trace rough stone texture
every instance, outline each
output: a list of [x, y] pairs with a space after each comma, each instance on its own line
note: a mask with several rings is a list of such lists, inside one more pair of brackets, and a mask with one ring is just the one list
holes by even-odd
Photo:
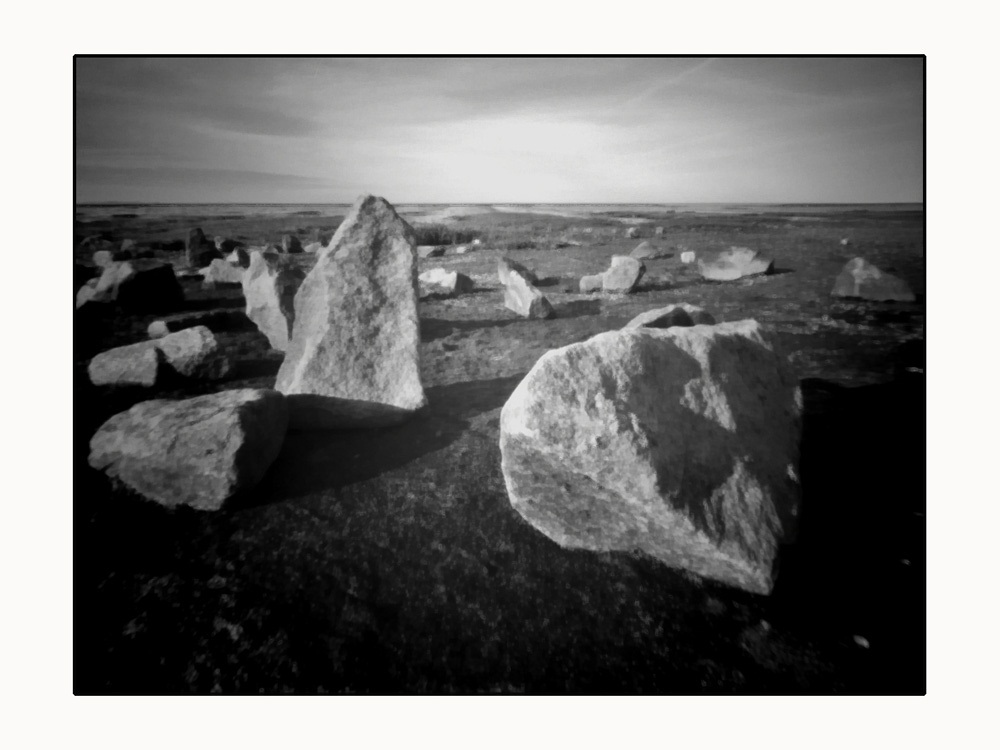
[[580, 280], [580, 284], [579, 286], [580, 292], [585, 293], [603, 290], [604, 273], [600, 274], [583, 276]]
[[226, 260], [220, 259], [214, 259], [207, 268], [202, 269], [203, 283], [206, 287], [215, 287], [216, 285], [231, 284], [242, 284], [243, 279], [246, 272], [241, 266], [235, 266]]
[[655, 259], [669, 257], [671, 254], [662, 248], [658, 247], [647, 241], [643, 241], [629, 253], [630, 257], [640, 260], [647, 259]]
[[116, 302], [124, 311], [137, 313], [169, 311], [178, 308], [183, 302], [185, 296], [170, 264], [153, 259], [137, 259], [123, 262], [114, 262], [107, 266], [90, 292], [83, 295], [88, 298], [82, 302], [79, 294], [77, 300], [77, 308], [89, 301], [100, 302]]
[[288, 426], [288, 409], [284, 396], [272, 390], [241, 389], [225, 391], [178, 401], [154, 400], [143, 402], [105, 422], [90, 441], [89, 465], [119, 480], [138, 493], [165, 506], [187, 505], [200, 510], [217, 510], [230, 498], [255, 486], [278, 455]]
[[685, 303], [679, 303], [641, 313], [626, 324], [623, 328], [668, 328], [676, 326], [687, 327], [698, 325], [716, 325], [714, 317], [699, 307]]
[[475, 284], [469, 276], [455, 271], [449, 272], [442, 268], [434, 268], [421, 273], [418, 278], [420, 294], [421, 299], [432, 296], [454, 296], [473, 291]]
[[291, 341], [277, 379], [277, 389], [290, 396], [292, 426], [300, 428], [341, 428], [378, 426], [400, 422], [427, 403], [419, 375], [419, 332], [417, 266], [414, 231], [385, 199], [370, 195], [359, 198], [305, 279], [295, 299], [296, 316]]
[[603, 290], [608, 292], [629, 293], [633, 291], [638, 284], [645, 271], [645, 266], [635, 259], [627, 256], [612, 256], [611, 267], [603, 275]]
[[515, 390], [501, 412], [502, 468], [511, 504], [531, 525], [562, 546], [595, 550], [641, 551], [669, 565], [757, 593], [771, 592], [779, 544], [793, 539], [800, 495], [798, 472], [802, 398], [796, 381], [755, 321], [747, 320], [713, 326], [626, 329], [597, 335], [587, 341], [545, 353]]
[[696, 255], [694, 251], [685, 251], [680, 254], [680, 258], [681, 262], [685, 264], [689, 264], [694, 263], [696, 259]]
[[535, 284], [538, 280], [535, 273], [521, 264], [506, 257], [503, 257], [498, 260], [498, 276], [501, 284], [507, 286], [509, 278], [509, 274], [513, 271], [518, 272], [522, 278], [530, 284]]
[[243, 293], [246, 300], [246, 315], [268, 339], [271, 347], [279, 351], [287, 351], [295, 319], [295, 297], [306, 275], [302, 270], [283, 262], [280, 256], [255, 250], [250, 255], [250, 264], [243, 278]]
[[744, 277], [772, 273], [774, 262], [761, 256], [755, 251], [749, 248], [733, 246], [719, 254], [714, 260], [697, 259], [699, 272], [705, 280], [724, 281], [736, 280]]
[[105, 385], [151, 387], [155, 385], [159, 376], [162, 356], [158, 348], [147, 342], [141, 342], [136, 344], [114, 348], [96, 355], [88, 364], [88, 375], [93, 385]]
[[519, 271], [512, 268], [507, 272], [507, 282], [504, 287], [504, 302], [506, 307], [521, 316], [531, 319], [545, 319], [555, 317], [555, 312], [548, 300], [543, 294], [523, 277]]
[[282, 253], [299, 253], [303, 252], [303, 248], [301, 242], [297, 236], [292, 234], [286, 234], [282, 236], [281, 245]]
[[904, 280], [882, 271], [862, 258], [858, 257], [848, 262], [835, 281], [831, 294], [838, 297], [857, 298], [875, 301], [890, 301], [913, 302], [916, 298], [912, 290]]
[[161, 338], [171, 333], [199, 326], [203, 326], [214, 332], [223, 332], [244, 329], [252, 324], [243, 311], [231, 310], [211, 310], [174, 316], [164, 319], [152, 321], [147, 328], [147, 333], [150, 339]]
[[445, 249], [443, 246], [425, 245], [421, 245], [416, 248], [417, 253], [420, 258], [424, 258], [439, 257], [445, 255]]

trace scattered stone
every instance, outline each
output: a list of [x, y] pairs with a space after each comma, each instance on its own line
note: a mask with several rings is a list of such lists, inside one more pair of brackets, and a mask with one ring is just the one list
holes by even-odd
[[202, 269], [203, 285], [209, 288], [213, 288], [219, 285], [241, 285], [246, 272], [242, 267], [233, 265], [226, 260], [220, 259], [214, 259], [207, 268]]
[[530, 284], [535, 284], [538, 279], [534, 272], [521, 264], [506, 257], [501, 257], [498, 261], [498, 276], [502, 285], [507, 286], [510, 272], [515, 271], [526, 281]]
[[286, 357], [278, 373], [276, 388], [290, 397], [291, 425], [298, 428], [332, 428], [375, 427], [398, 423], [427, 403], [420, 379], [417, 266], [414, 231], [385, 199], [369, 195], [359, 198], [303, 282], [295, 299], [295, 322]]
[[546, 319], [555, 317], [555, 312], [547, 298], [524, 277], [518, 269], [510, 268], [507, 273], [507, 282], [504, 287], [504, 302], [506, 307], [521, 316], [530, 319]]
[[603, 290], [608, 292], [631, 293], [638, 284], [645, 271], [645, 266], [636, 259], [626, 256], [612, 256], [611, 266], [603, 275]]
[[94, 252], [92, 259], [93, 264], [100, 268], [105, 268], [114, 262], [113, 251], [105, 249]]
[[157, 339], [178, 331], [199, 326], [204, 326], [214, 333], [244, 329], [248, 326], [252, 325], [244, 312], [237, 310], [213, 310], [209, 311], [190, 313], [153, 321], [147, 328], [147, 333], [150, 339]]
[[418, 278], [421, 299], [432, 296], [455, 296], [472, 291], [475, 285], [472, 279], [468, 276], [455, 271], [449, 272], [442, 268], [435, 268], [421, 273]]
[[641, 551], [671, 566], [757, 593], [771, 592], [779, 545], [793, 537], [800, 495], [798, 476], [801, 400], [797, 382], [756, 321], [748, 320], [712, 326], [622, 329], [545, 353], [511, 395], [501, 412], [502, 469], [511, 505], [534, 527], [563, 547], [597, 550]]
[[80, 249], [86, 251], [93, 253], [101, 250], [114, 251], [116, 248], [115, 243], [103, 235], [93, 235], [83, 239], [79, 244]]
[[162, 356], [158, 348], [147, 342], [141, 342], [136, 344], [114, 348], [96, 355], [88, 364], [88, 375], [93, 385], [104, 385], [150, 387], [154, 386], [159, 378]]
[[581, 293], [586, 293], [603, 290], [604, 274], [602, 273], [600, 274], [583, 276], [580, 280], [579, 289]]
[[249, 253], [245, 247], [240, 246], [233, 249], [225, 258], [226, 262], [233, 266], [237, 266], [244, 269], [248, 268], [250, 262]]
[[75, 309], [79, 310], [84, 307], [89, 303], [93, 302], [98, 303], [111, 301], [103, 295], [98, 295], [96, 287], [100, 279], [93, 278], [88, 280], [77, 290], [75, 300]]
[[285, 398], [273, 390], [239, 389], [180, 400], [153, 400], [140, 403], [106, 421], [90, 441], [89, 465], [104, 472], [145, 497], [166, 506], [187, 505], [200, 510], [217, 510], [229, 499], [256, 486], [279, 453], [288, 425], [288, 409]]
[[468, 245], [458, 245], [453, 248], [452, 254], [459, 255], [466, 254], [470, 249]]
[[286, 234], [282, 236], [281, 245], [282, 253], [300, 253], [304, 251], [300, 241], [297, 236], [290, 234]]
[[657, 226], [654, 231], [654, 235], [657, 236], [661, 236], [664, 234], [665, 228], [662, 226]]
[[638, 315], [626, 324], [623, 328], [668, 328], [676, 326], [687, 327], [698, 325], [716, 325], [714, 317], [699, 307], [685, 303], [677, 303], [665, 307], [647, 311]]
[[854, 635], [853, 638], [854, 643], [862, 648], [866, 649], [870, 649], [870, 644], [868, 640], [864, 637], [859, 635]]
[[843, 246], [847, 246], [850, 244], [850, 240], [847, 238], [842, 238], [839, 243]]
[[714, 260], [708, 261], [701, 259], [697, 260], [699, 272], [704, 279], [715, 281], [729, 281], [751, 276], [763, 274], [769, 274], [773, 272], [774, 262], [761, 256], [755, 251], [748, 248], [734, 246], [718, 254]]
[[654, 245], [647, 241], [642, 241], [629, 255], [633, 258], [639, 260], [666, 258], [671, 257], [671, 253]]
[[681, 253], [680, 258], [681, 262], [685, 264], [689, 264], [694, 263], [696, 259], [696, 255], [694, 251], [685, 251]]
[[416, 248], [417, 253], [420, 258], [424, 258], [439, 257], [445, 255], [445, 247], [441, 246], [427, 245], [421, 245]]
[[321, 251], [324, 245], [320, 242], [312, 242], [303, 247], [303, 252], [307, 253], [311, 253], [315, 254]]
[[481, 245], [482, 244], [481, 239], [477, 238], [474, 238], [471, 243], [472, 245], [477, 247]]
[[166, 335], [158, 339], [115, 348], [96, 355], [88, 365], [88, 374], [93, 385], [141, 386], [150, 387], [156, 384], [165, 371], [162, 365], [168, 366], [169, 370], [183, 377], [191, 379], [216, 380], [228, 374], [230, 370], [230, 363], [211, 331], [203, 326], [197, 326]]
[[120, 251], [127, 251], [133, 253], [137, 250], [137, 243], [132, 239], [123, 239], [120, 246]]
[[244, 275], [242, 283], [246, 306], [245, 314], [267, 338], [272, 348], [279, 351], [287, 351], [295, 319], [295, 297], [306, 275], [303, 271], [285, 262], [281, 256], [254, 250], [250, 255], [250, 265]]
[[831, 294], [838, 297], [857, 298], [875, 301], [890, 301], [913, 302], [916, 298], [912, 290], [904, 280], [882, 271], [859, 256], [848, 262], [836, 280]]
[[221, 253], [216, 249], [214, 242], [210, 242], [201, 228], [191, 228], [185, 247], [186, 262], [189, 268], [201, 268], [207, 266], [213, 259], [222, 257]]
[[171, 264], [151, 259], [143, 259], [120, 262], [113, 262], [105, 268], [100, 277], [86, 293], [82, 288], [77, 297], [77, 308], [89, 302], [115, 302], [126, 312], [140, 313], [169, 311], [177, 308], [183, 303], [184, 295]]

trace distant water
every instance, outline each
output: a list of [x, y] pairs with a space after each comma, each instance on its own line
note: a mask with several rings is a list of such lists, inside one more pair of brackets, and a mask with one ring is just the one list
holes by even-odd
[[[518, 212], [580, 217], [609, 212], [661, 213], [730, 214], [760, 214], [811, 215], [849, 211], [864, 212], [920, 211], [924, 208], [922, 203], [855, 204], [780, 204], [732, 203], [588, 204], [541, 204], [494, 203], [490, 204], [399, 204], [395, 206], [402, 215], [413, 218], [498, 212]], [[118, 217], [179, 218], [190, 216], [232, 217], [248, 215], [259, 216], [344, 216], [351, 204], [217, 203], [193, 204], [143, 204], [118, 203], [114, 204], [77, 204], [76, 217], [80, 220], [108, 219]]]

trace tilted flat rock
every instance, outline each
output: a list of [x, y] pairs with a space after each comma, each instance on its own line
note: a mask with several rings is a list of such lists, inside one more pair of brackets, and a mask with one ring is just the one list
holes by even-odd
[[698, 269], [701, 276], [707, 280], [722, 281], [728, 281], [750, 276], [773, 273], [774, 261], [766, 258], [750, 248], [733, 246], [717, 255], [714, 259], [697, 259]]
[[280, 256], [255, 250], [250, 253], [250, 264], [245, 273], [242, 283], [246, 306], [246, 315], [267, 338], [272, 348], [279, 351], [287, 351], [295, 319], [295, 297], [306, 275], [303, 271], [286, 262]]
[[163, 358], [158, 348], [149, 342], [141, 342], [136, 344], [118, 347], [99, 353], [88, 364], [88, 375], [93, 385], [104, 385], [150, 387], [155, 385], [160, 375], [160, 368]]
[[610, 268], [604, 272], [602, 287], [605, 292], [630, 293], [635, 289], [646, 270], [644, 265], [636, 259], [626, 256], [613, 256]]
[[418, 280], [421, 299], [432, 296], [454, 296], [473, 291], [475, 285], [472, 279], [467, 275], [454, 271], [449, 272], [442, 268], [433, 268], [419, 274]]
[[533, 285], [538, 281], [537, 277], [535, 273], [521, 264], [506, 257], [501, 257], [498, 261], [498, 276], [501, 284], [505, 286], [508, 284], [510, 271], [517, 271], [524, 280]]
[[838, 297], [857, 298], [875, 301], [890, 301], [913, 302], [916, 298], [912, 290], [904, 280], [884, 272], [862, 258], [858, 257], [848, 262], [837, 278], [831, 294]]
[[588, 275], [581, 277], [579, 287], [580, 293], [586, 293], [595, 291], [599, 291], [603, 289], [604, 276], [603, 272], [602, 274]]
[[688, 327], [695, 325], [716, 325], [714, 317], [699, 307], [685, 303], [678, 303], [661, 308], [650, 310], [638, 315], [626, 324], [623, 328], [668, 328], [676, 326]]
[[308, 253], [316, 253], [320, 251], [323, 247], [322, 242], [313, 242], [308, 244], [303, 247], [303, 252]]
[[637, 260], [667, 258], [671, 256], [671, 253], [664, 249], [653, 244], [648, 241], [643, 241], [635, 248], [630, 252], [629, 256]]
[[439, 257], [445, 254], [445, 246], [425, 245], [421, 245], [416, 248], [417, 253], [420, 258], [424, 258]]
[[685, 251], [680, 253], [680, 258], [681, 262], [685, 264], [689, 264], [694, 263], [696, 259], [696, 255], [694, 251]]
[[555, 312], [548, 300], [541, 292], [524, 278], [518, 270], [510, 269], [507, 275], [508, 280], [504, 287], [504, 303], [506, 307], [521, 316], [530, 319], [546, 319], [555, 317]]
[[77, 308], [89, 301], [100, 302], [116, 302], [124, 311], [139, 313], [168, 311], [176, 309], [183, 303], [184, 293], [170, 264], [152, 259], [136, 259], [122, 262], [113, 262], [106, 267], [83, 301], [77, 296]]
[[288, 410], [285, 398], [273, 390], [239, 389], [181, 400], [153, 400], [140, 403], [104, 423], [90, 441], [89, 465], [117, 479], [138, 493], [165, 506], [187, 505], [202, 510], [217, 510], [230, 498], [255, 486], [278, 455], [288, 427]]
[[780, 543], [793, 539], [800, 496], [798, 476], [801, 400], [798, 384], [756, 321], [746, 320], [713, 326], [621, 329], [545, 353], [514, 391], [500, 413], [502, 469], [511, 504], [530, 524], [563, 547], [603, 550], [641, 551], [672, 566], [754, 592], [770, 593]]
[[152, 340], [115, 348], [96, 355], [88, 365], [88, 374], [92, 383], [98, 385], [137, 386], [151, 387], [167, 372], [172, 372], [185, 378], [211, 380], [223, 378], [230, 372], [231, 365], [223, 350], [209, 329], [203, 326], [195, 326]]
[[203, 283], [206, 287], [215, 287], [216, 285], [235, 284], [242, 284], [243, 278], [245, 274], [245, 270], [237, 265], [235, 266], [226, 260], [222, 259], [214, 259], [208, 267], [202, 269]]
[[397, 424], [427, 403], [419, 373], [419, 332], [417, 266], [414, 231], [385, 199], [368, 195], [359, 198], [303, 282], [295, 298], [295, 319], [287, 354], [277, 376], [276, 388], [289, 396], [293, 428], [347, 428]]

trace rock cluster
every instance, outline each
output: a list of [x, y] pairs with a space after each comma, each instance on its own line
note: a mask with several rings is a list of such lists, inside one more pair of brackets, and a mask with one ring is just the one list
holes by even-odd
[[168, 334], [160, 338], [111, 349], [96, 355], [88, 365], [88, 375], [93, 385], [105, 385], [153, 387], [165, 376], [179, 376], [190, 379], [213, 380], [225, 377], [231, 369], [231, 364], [211, 331], [202, 325]]

